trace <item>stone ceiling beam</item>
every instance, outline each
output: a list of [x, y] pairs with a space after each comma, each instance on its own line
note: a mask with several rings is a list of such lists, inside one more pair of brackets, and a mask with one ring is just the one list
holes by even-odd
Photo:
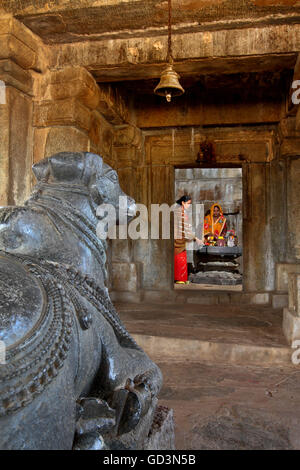
[[[166, 28], [168, 19], [168, 4], [166, 0], [71, 0], [21, 0], [0, 0], [0, 9], [12, 14], [46, 42], [50, 44], [83, 41], [137, 37], [146, 37], [167, 34]], [[298, 0], [172, 0], [172, 23], [173, 31], [179, 33], [241, 28], [274, 24], [298, 24], [300, 17], [300, 6]]]
[[[256, 71], [276, 71], [294, 67], [297, 53], [300, 49], [300, 24], [294, 25], [281, 25], [242, 29], [180, 34], [173, 35], [173, 54], [177, 70], [181, 75], [224, 73], [234, 73]], [[99, 82], [141, 79], [158, 78], [165, 63], [167, 52], [167, 40], [166, 35], [152, 38], [142, 38], [70, 43], [49, 46], [50, 58], [50, 68], [54, 69], [71, 65], [83, 66], [89, 70]]]
[[[49, 2], [45, 1], [39, 2], [33, 1], [27, 1], [26, 9], [22, 6], [22, 2], [14, 2], [10, 0], [3, 0], [2, 2], [4, 10], [12, 12], [16, 14], [24, 13], [24, 8], [27, 14], [34, 13], [49, 13]], [[55, 12], [60, 11], [65, 11], [69, 7], [69, 0], [51, 0], [51, 10]], [[91, 0], [88, 2], [84, 2], [81, 0], [73, 0], [72, 8], [83, 8], [84, 3], [88, 3], [89, 7], [94, 6], [98, 6], [102, 3], [97, 0]], [[125, 3], [133, 3], [141, 0], [105, 0], [101, 2], [107, 6], [112, 5], [121, 5]]]

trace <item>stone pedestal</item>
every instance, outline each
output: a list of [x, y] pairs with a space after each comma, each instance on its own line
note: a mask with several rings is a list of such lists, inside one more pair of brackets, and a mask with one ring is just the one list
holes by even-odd
[[175, 450], [175, 442], [174, 425], [173, 410], [168, 408], [169, 407], [159, 405], [156, 409], [154, 416], [153, 423], [147, 440], [144, 449], [147, 450]]
[[189, 275], [189, 280], [194, 283], [199, 284], [230, 285], [237, 285], [242, 284], [242, 276], [239, 270], [239, 264], [236, 260], [242, 255], [242, 247], [204, 247], [197, 251], [195, 255], [196, 261], [195, 271]]
[[286, 338], [289, 344], [292, 344], [294, 340], [299, 340], [300, 338], [300, 317], [296, 315], [287, 308], [285, 308], [283, 314], [283, 331]]

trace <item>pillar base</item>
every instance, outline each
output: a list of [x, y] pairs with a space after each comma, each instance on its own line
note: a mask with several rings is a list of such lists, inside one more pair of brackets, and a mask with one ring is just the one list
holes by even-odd
[[285, 308], [283, 312], [283, 332], [285, 337], [290, 345], [292, 344], [294, 340], [300, 340], [300, 317], [291, 312], [289, 309]]

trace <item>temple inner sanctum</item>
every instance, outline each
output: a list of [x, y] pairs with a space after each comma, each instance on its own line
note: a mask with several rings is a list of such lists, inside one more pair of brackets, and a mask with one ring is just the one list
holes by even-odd
[[[22, 1], [0, 0], [0, 206], [0, 261], [3, 285], [10, 279], [17, 279], [19, 288], [33, 289], [32, 315], [17, 332], [7, 319], [2, 325], [4, 342], [9, 336], [12, 347], [28, 335], [45, 310], [41, 303], [43, 297], [68, 299], [87, 354], [101, 341], [97, 335], [87, 341], [94, 325], [111, 327], [111, 344], [121, 343], [118, 372], [129, 373], [116, 383], [105, 382], [106, 395], [91, 398], [97, 367], [71, 375], [72, 366], [62, 365], [57, 377], [46, 387], [45, 398], [55, 384], [79, 380], [77, 388], [70, 392], [82, 410], [81, 418], [72, 422], [72, 437], [62, 432], [66, 448], [84, 448], [83, 437], [88, 427], [85, 420], [92, 409], [111, 423], [111, 434], [103, 432], [96, 445], [110, 448], [205, 449], [299, 449], [300, 397], [300, 372], [297, 352], [300, 342], [300, 6], [296, 0], [126, 0]], [[139, 219], [146, 225], [148, 237], [112, 237], [102, 244], [96, 236], [96, 209], [102, 203], [109, 202], [118, 209], [117, 195], [128, 196], [128, 217], [134, 221], [133, 207], [143, 205], [148, 215]], [[162, 237], [162, 218], [158, 237], [151, 237], [154, 205], [173, 206], [176, 202], [186, 242], [177, 245], [172, 213], [166, 223], [170, 228], [170, 237]], [[24, 399], [37, 385], [31, 382], [27, 389], [18, 391], [21, 403], [12, 405], [0, 386], [0, 420], [16, 419]], [[127, 351], [140, 346], [141, 361], [133, 372]], [[138, 426], [128, 411], [142, 402]], [[19, 448], [21, 440], [14, 443], [0, 438], [0, 448]], [[101, 338], [103, 348], [115, 357], [117, 346], [112, 347]], [[61, 329], [68, 337], [67, 314], [64, 310]], [[152, 401], [140, 391], [149, 381]], [[78, 353], [75, 341], [65, 363]], [[107, 313], [93, 324], [94, 311]], [[7, 348], [7, 359], [16, 360], [11, 348]], [[74, 266], [74, 280], [67, 270], [66, 265]], [[7, 297], [12, 303], [13, 289], [8, 286]], [[75, 270], [83, 285], [75, 285]], [[28, 446], [40, 448], [28, 436]], [[55, 262], [60, 266], [57, 276], [53, 272]], [[191, 215], [189, 226], [187, 219], [189, 200]], [[82, 288], [92, 296], [85, 299]], [[76, 413], [66, 406], [65, 413]], [[151, 379], [144, 377], [149, 368]]]

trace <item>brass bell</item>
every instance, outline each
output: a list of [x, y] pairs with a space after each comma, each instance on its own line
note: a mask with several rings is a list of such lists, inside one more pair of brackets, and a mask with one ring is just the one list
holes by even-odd
[[170, 62], [163, 71], [160, 80], [159, 84], [155, 87], [154, 93], [161, 96], [165, 96], [168, 102], [170, 102], [172, 96], [179, 96], [183, 94], [184, 90], [180, 84], [178, 79], [180, 78], [173, 68], [173, 66]]

